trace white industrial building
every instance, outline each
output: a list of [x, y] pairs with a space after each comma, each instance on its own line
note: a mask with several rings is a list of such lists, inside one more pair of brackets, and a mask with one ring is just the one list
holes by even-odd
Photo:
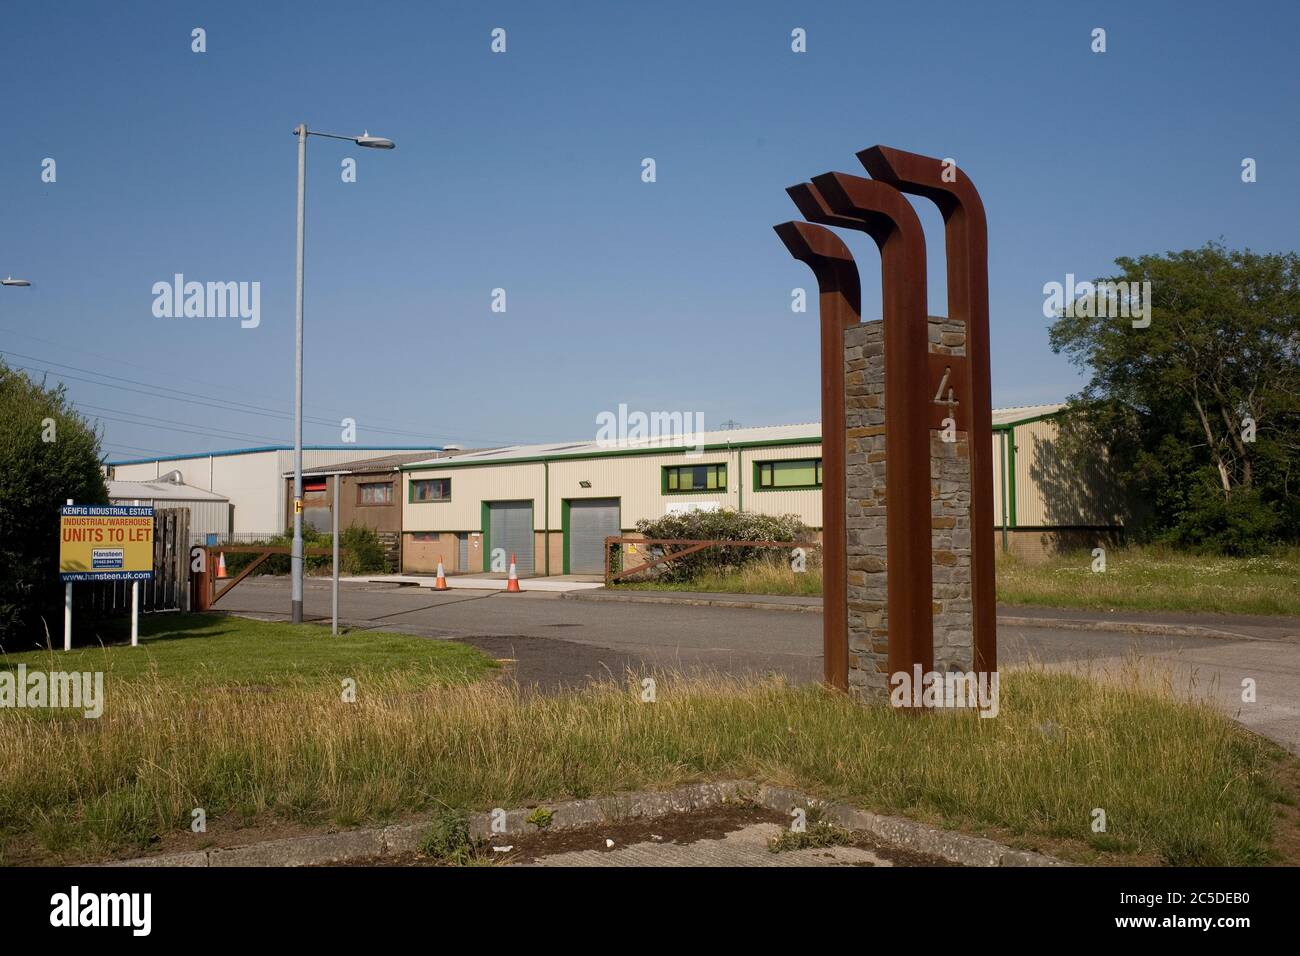
[[[685, 509], [736, 509], [774, 515], [796, 514], [810, 529], [821, 529], [821, 430], [819, 422], [699, 433], [686, 438], [532, 444], [465, 452], [448, 449], [308, 445], [304, 450], [304, 472], [402, 452], [428, 455], [390, 466], [370, 484], [392, 484], [383, 501], [344, 501], [344, 515], [355, 521], [359, 506], [396, 505], [401, 517], [383, 525], [383, 531], [400, 533], [400, 566], [407, 573], [433, 572], [440, 559], [449, 573], [489, 571], [493, 549], [515, 554], [521, 575], [592, 573], [602, 571], [604, 538], [632, 533], [638, 521]], [[1065, 460], [1056, 448], [1057, 420], [1065, 405], [1047, 404], [993, 410], [993, 512], [1001, 548], [1032, 558], [1066, 547], [1091, 547], [1116, 540], [1124, 525], [1124, 505], [1100, 462], [1084, 470]], [[225, 532], [216, 513], [223, 505], [212, 499], [189, 506], [192, 514], [204, 513], [204, 531], [244, 539], [282, 534], [291, 524], [291, 498], [285, 492], [285, 474], [293, 469], [292, 447], [275, 446], [107, 463], [114, 482], [159, 482], [225, 499]], [[154, 501], [179, 500], [176, 494], [157, 493]], [[122, 492], [115, 500], [152, 497]]]
[[225, 496], [184, 484], [179, 470], [172, 470], [155, 481], [127, 481], [111, 479], [106, 482], [110, 504], [119, 505], [139, 504], [161, 509], [182, 509], [189, 513], [188, 533], [192, 541], [205, 541], [212, 534], [223, 540], [230, 532], [231, 504]]
[[[229, 533], [246, 536], [267, 536], [282, 533], [292, 520], [284, 494], [282, 474], [293, 469], [294, 448], [286, 445], [257, 447], [198, 454], [106, 462], [108, 478], [120, 481], [153, 481], [176, 471], [185, 485], [217, 494], [228, 500], [230, 511]], [[304, 445], [303, 454], [304, 470], [395, 452], [427, 451], [431, 458], [442, 449], [436, 446], [367, 446], [349, 445]]]

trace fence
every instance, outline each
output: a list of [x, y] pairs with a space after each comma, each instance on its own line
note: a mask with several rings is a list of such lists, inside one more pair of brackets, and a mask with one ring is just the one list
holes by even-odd
[[[189, 575], [189, 511], [183, 508], [154, 510], [154, 547], [153, 576], [151, 580], [139, 582], [140, 612], [176, 610], [186, 611], [190, 609]], [[110, 617], [130, 615], [132, 603], [132, 581], [102, 581], [75, 584], [75, 599], [78, 607], [99, 615]]]
[[188, 537], [188, 545], [193, 546], [245, 545], [250, 546], [269, 545], [277, 539], [292, 538], [292, 528], [285, 530], [273, 531], [204, 533], [200, 532], [191, 532]]

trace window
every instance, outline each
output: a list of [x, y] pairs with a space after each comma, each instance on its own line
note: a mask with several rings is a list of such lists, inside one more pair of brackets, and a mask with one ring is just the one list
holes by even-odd
[[393, 501], [393, 482], [368, 482], [358, 484], [358, 505], [391, 505]]
[[412, 480], [410, 488], [410, 502], [419, 502], [444, 501], [451, 499], [451, 478], [445, 478]]
[[817, 488], [822, 486], [822, 458], [760, 462], [755, 463], [755, 486], [759, 489], [798, 489]]
[[411, 538], [412, 542], [429, 543], [438, 542], [440, 539], [440, 532], [411, 532]]
[[726, 464], [708, 464], [706, 465], [667, 466], [663, 467], [663, 493], [705, 492], [710, 491], [725, 491], [727, 486]]

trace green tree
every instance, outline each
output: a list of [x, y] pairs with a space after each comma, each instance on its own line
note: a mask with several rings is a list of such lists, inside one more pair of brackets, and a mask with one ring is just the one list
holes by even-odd
[[1075, 414], [1065, 417], [1061, 446], [1080, 461], [1103, 454], [1139, 504], [1145, 533], [1181, 544], [1239, 553], [1255, 550], [1282, 536], [1294, 540], [1300, 532], [1300, 510], [1296, 503], [1300, 463], [1300, 256], [1229, 250], [1213, 241], [1198, 249], [1115, 260], [1120, 272], [1096, 282], [1150, 282], [1150, 326], [1134, 328], [1133, 319], [1096, 316], [1097, 308], [1064, 310], [1050, 329], [1050, 344], [1091, 375], [1086, 387], [1070, 401]]
[[61, 628], [62, 587], [58, 577], [59, 509], [70, 498], [80, 504], [107, 504], [107, 492], [101, 469], [100, 437], [67, 401], [63, 388], [48, 388], [0, 361], [0, 645], [9, 650], [45, 643], [47, 629], [55, 641]]

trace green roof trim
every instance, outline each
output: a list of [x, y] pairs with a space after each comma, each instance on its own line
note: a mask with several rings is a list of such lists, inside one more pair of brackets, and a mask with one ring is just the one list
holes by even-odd
[[1064, 414], [1069, 410], [1067, 406], [1055, 411], [1029, 417], [999, 424], [992, 425], [992, 430], [996, 431], [1003, 430], [1008, 430], [1021, 425], [1029, 424], [1040, 421], [1056, 418]]
[[[540, 463], [576, 459], [627, 457], [643, 455], [679, 455], [694, 450], [695, 446], [599, 450], [591, 452], [530, 456], [445, 464], [438, 464], [436, 460], [431, 463], [402, 465], [400, 471], [438, 471], [446, 469], [512, 464]], [[820, 435], [814, 437], [710, 444], [702, 445], [702, 451], [711, 452], [742, 448], [756, 448], [807, 445], [820, 445], [822, 440]]]

